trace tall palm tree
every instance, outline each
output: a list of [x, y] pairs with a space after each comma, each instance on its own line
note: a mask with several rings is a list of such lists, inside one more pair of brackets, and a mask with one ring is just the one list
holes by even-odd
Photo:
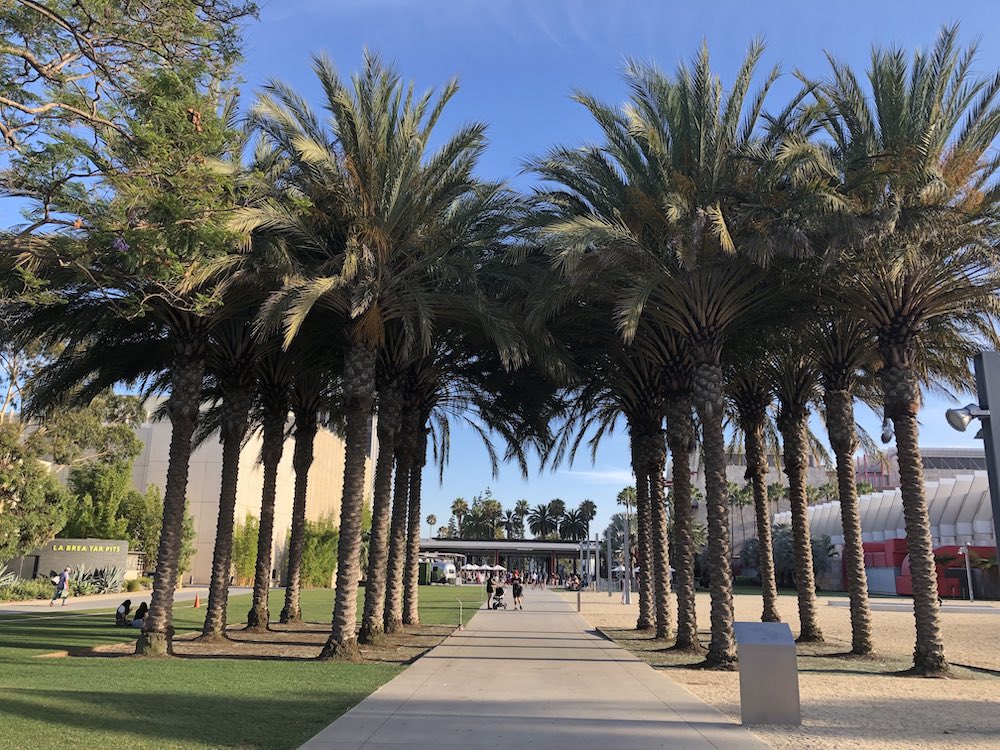
[[451, 505], [451, 513], [456, 518], [459, 536], [462, 536], [462, 519], [468, 512], [468, 503], [462, 498], [456, 498]]
[[777, 606], [777, 589], [771, 533], [771, 517], [766, 480], [769, 468], [766, 434], [773, 397], [762, 375], [760, 364], [762, 352], [750, 347], [738, 353], [729, 375], [729, 395], [734, 404], [740, 430], [743, 435], [746, 464], [746, 478], [752, 488], [759, 554], [758, 574], [760, 578], [763, 604], [762, 622], [781, 622]]
[[789, 496], [791, 508], [796, 583], [800, 624], [799, 642], [821, 642], [823, 637], [818, 620], [812, 550], [812, 540], [809, 530], [807, 491], [808, 450], [808, 421], [811, 403], [817, 398], [818, 377], [813, 354], [805, 349], [800, 340], [775, 344], [770, 353], [769, 373], [779, 405], [777, 423], [783, 440], [783, 466], [789, 482]]
[[[691, 393], [702, 431], [706, 473], [712, 605], [712, 635], [707, 662], [724, 670], [735, 666], [728, 516], [725, 479], [724, 404], [722, 357], [728, 336], [768, 297], [759, 265], [777, 250], [801, 250], [805, 241], [788, 226], [800, 192], [815, 188], [816, 180], [784, 180], [783, 199], [764, 216], [757, 196], [761, 173], [774, 169], [775, 157], [798, 158], [780, 147], [795, 113], [794, 105], [773, 119], [764, 133], [760, 126], [765, 97], [778, 72], [770, 72], [756, 97], [747, 96], [764, 46], [754, 42], [737, 75], [733, 88], [724, 96], [704, 48], [691, 67], [682, 64], [672, 80], [651, 66], [631, 65], [626, 75], [632, 97], [623, 111], [582, 95], [578, 97], [601, 126], [605, 140], [599, 148], [557, 150], [537, 168], [545, 177], [568, 186], [571, 193], [553, 200], [591, 206], [590, 196], [598, 195], [603, 204], [616, 203], [616, 210], [564, 221], [557, 229], [565, 244], [559, 258], [568, 268], [590, 263], [604, 270], [630, 268], [631, 279], [621, 291], [617, 314], [626, 340], [632, 339], [646, 318], [656, 327], [670, 328], [685, 340], [691, 362]], [[770, 239], [778, 231], [782, 237], [780, 245]]]
[[577, 509], [570, 509], [565, 512], [559, 530], [560, 538], [571, 541], [577, 541], [586, 538], [587, 528], [587, 524], [581, 511]]
[[590, 525], [596, 516], [597, 512], [597, 507], [595, 501], [588, 499], [586, 499], [580, 502], [579, 509], [585, 520], [586, 524], [585, 539], [590, 539]]
[[[282, 321], [286, 343], [293, 340], [308, 315], [317, 307], [338, 313], [350, 342], [345, 355], [343, 379], [347, 443], [339, 541], [337, 582], [331, 635], [322, 656], [357, 656], [356, 597], [359, 575], [365, 457], [370, 443], [370, 419], [374, 407], [377, 353], [383, 345], [388, 320], [405, 320], [414, 349], [430, 349], [436, 309], [422, 269], [447, 264], [453, 245], [445, 240], [453, 228], [455, 203], [476, 190], [471, 171], [484, 146], [484, 127], [478, 123], [464, 127], [432, 155], [428, 154], [428, 142], [443, 110], [457, 89], [457, 83], [449, 82], [435, 102], [430, 94], [413, 98], [394, 70], [369, 53], [362, 72], [346, 83], [326, 58], [316, 58], [314, 65], [331, 116], [322, 124], [302, 98], [280, 82], [271, 82], [259, 97], [252, 117], [264, 140], [280, 150], [288, 160], [288, 201], [265, 201], [240, 215], [243, 228], [268, 227], [290, 238], [304, 271], [289, 281], [268, 307], [269, 318]], [[315, 210], [298, 210], [306, 200]]]
[[975, 74], [976, 45], [960, 49], [957, 25], [943, 29], [932, 50], [915, 52], [909, 65], [901, 48], [874, 49], [867, 72], [870, 94], [864, 90], [852, 68], [831, 58], [831, 75], [817, 93], [828, 114], [826, 125], [842, 175], [841, 187], [857, 215], [868, 219], [868, 230], [842, 239], [847, 268], [842, 301], [875, 335], [886, 414], [894, 428], [913, 585], [916, 634], [914, 669], [929, 676], [947, 672], [937, 596], [937, 579], [920, 454], [917, 415], [922, 397], [914, 358], [928, 329], [949, 325], [989, 341], [995, 338], [996, 280], [991, 264], [991, 237], [995, 236], [996, 174], [1000, 166], [991, 151], [1000, 131], [1000, 77]]
[[254, 580], [251, 607], [247, 615], [247, 629], [253, 631], [267, 631], [269, 622], [269, 592], [272, 578], [273, 532], [278, 470], [283, 451], [289, 408], [289, 392], [294, 371], [289, 356], [284, 352], [272, 349], [259, 359], [256, 364], [258, 409], [262, 435], [261, 461], [263, 469], [263, 486]]
[[535, 506], [530, 510], [527, 517], [528, 527], [536, 539], [546, 539], [555, 533], [557, 526], [556, 520], [552, 515], [548, 504], [543, 503]]
[[390, 529], [393, 516], [391, 510], [393, 465], [396, 458], [396, 444], [401, 425], [402, 409], [402, 398], [396, 382], [392, 381], [379, 387], [377, 431], [379, 450], [375, 471], [373, 504], [364, 608], [359, 638], [362, 643], [373, 643], [384, 632], [385, 596], [390, 550]]
[[502, 526], [508, 539], [514, 539], [518, 538], [519, 519], [516, 513], [513, 509], [508, 509], [503, 511], [501, 518]]
[[301, 584], [301, 569], [305, 538], [306, 506], [308, 491], [309, 472], [313, 462], [315, 439], [319, 429], [320, 411], [331, 409], [330, 373], [313, 363], [298, 362], [296, 366], [290, 393], [290, 401], [294, 422], [294, 443], [292, 463], [295, 476], [293, 495], [292, 523], [289, 541], [284, 605], [280, 614], [280, 623], [297, 622], [301, 620], [300, 598]]

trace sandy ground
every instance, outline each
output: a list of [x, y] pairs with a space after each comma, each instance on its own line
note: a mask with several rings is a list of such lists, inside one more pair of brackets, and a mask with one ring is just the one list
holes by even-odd
[[[959, 748], [966, 750], [1000, 750], [1000, 607], [996, 614], [942, 613], [947, 659], [956, 665], [954, 679], [939, 680], [898, 675], [910, 665], [915, 634], [912, 613], [872, 611], [878, 656], [872, 660], [839, 657], [850, 648], [849, 609], [828, 605], [829, 597], [819, 599], [819, 619], [827, 643], [799, 646], [799, 670], [803, 723], [800, 728], [754, 727], [753, 732], [779, 750], [850, 750], [873, 748], [892, 750]], [[663, 651], [665, 644], [633, 629], [638, 607], [621, 605], [619, 595], [609, 598], [606, 593], [584, 593], [582, 613], [588, 621], [718, 709], [739, 721], [739, 674], [692, 669], [697, 658]], [[760, 615], [760, 597], [739, 594], [735, 599], [736, 620], [757, 620]], [[797, 635], [798, 623], [795, 596], [781, 596], [780, 614]], [[710, 601], [707, 593], [698, 593], [698, 616], [700, 629], [707, 631]], [[564, 594], [575, 605], [576, 593]]]

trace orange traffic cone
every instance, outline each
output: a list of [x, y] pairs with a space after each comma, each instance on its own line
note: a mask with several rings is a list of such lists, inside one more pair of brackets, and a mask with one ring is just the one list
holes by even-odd
[[194, 601], [193, 608], [199, 608], [200, 606], [200, 595], [196, 594]]

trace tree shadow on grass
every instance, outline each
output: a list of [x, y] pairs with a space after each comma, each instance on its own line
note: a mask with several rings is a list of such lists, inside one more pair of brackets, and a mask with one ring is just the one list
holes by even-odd
[[[108, 747], [111, 739], [120, 746], [148, 746], [145, 740], [171, 741], [181, 746], [277, 748], [297, 747], [367, 695], [367, 690], [346, 688], [335, 693], [297, 693], [278, 698], [272, 695], [253, 698], [198, 693], [128, 692], [116, 693], [36, 689], [20, 689], [0, 694], [0, 714], [42, 724], [41, 734], [55, 733], [70, 728], [111, 736], [88, 741], [87, 746]], [[42, 738], [33, 745], [40, 747], [51, 745]]]

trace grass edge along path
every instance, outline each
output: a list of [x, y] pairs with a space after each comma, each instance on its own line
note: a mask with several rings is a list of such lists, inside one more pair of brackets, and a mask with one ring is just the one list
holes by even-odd
[[[37, 658], [42, 654], [131, 640], [136, 633], [114, 627], [112, 607], [93, 612], [0, 615], [0, 724], [0, 748], [16, 750], [44, 747], [116, 747], [203, 750], [222, 747], [261, 750], [280, 750], [298, 746], [402, 670], [393, 664], [271, 660], [258, 658], [184, 659], [151, 660], [131, 658]], [[481, 600], [480, 587], [421, 587], [421, 622], [458, 626], [459, 598], [463, 601], [464, 623], [475, 613]], [[303, 591], [303, 613], [305, 620], [328, 621], [332, 604], [332, 590]], [[205, 610], [184, 602], [175, 608], [175, 626], [179, 633], [199, 629]], [[232, 596], [228, 621], [243, 622], [249, 603], [249, 595]], [[270, 599], [275, 620], [282, 605], [283, 590], [272, 590]]]

